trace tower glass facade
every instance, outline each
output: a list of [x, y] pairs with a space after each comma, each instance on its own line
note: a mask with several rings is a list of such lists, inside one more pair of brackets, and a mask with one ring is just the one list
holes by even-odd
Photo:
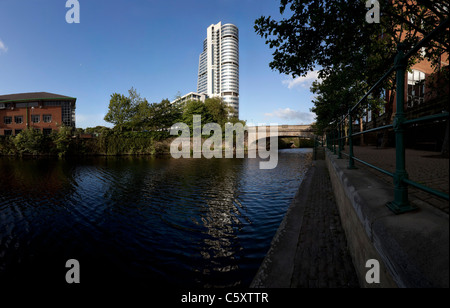
[[225, 24], [219, 23], [208, 27], [207, 32], [207, 37], [203, 43], [203, 51], [200, 55], [199, 60], [197, 93], [204, 93], [211, 97], [222, 97], [225, 103], [234, 108], [236, 117], [239, 115], [239, 32], [237, 27], [232, 24]]

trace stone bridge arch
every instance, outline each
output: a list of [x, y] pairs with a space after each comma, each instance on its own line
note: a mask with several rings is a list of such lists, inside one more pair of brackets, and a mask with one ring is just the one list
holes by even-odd
[[277, 132], [274, 134], [270, 126], [259, 126], [257, 127], [253, 126], [249, 126], [249, 130], [246, 131], [245, 142], [248, 147], [249, 134], [247, 133], [252, 132], [257, 134], [253, 136], [252, 135], [250, 139], [256, 143], [265, 138], [259, 138], [258, 133], [265, 132], [266, 145], [272, 136], [278, 139], [285, 138], [291, 138], [308, 139], [312, 140], [316, 137], [315, 133], [310, 125], [277, 125]]

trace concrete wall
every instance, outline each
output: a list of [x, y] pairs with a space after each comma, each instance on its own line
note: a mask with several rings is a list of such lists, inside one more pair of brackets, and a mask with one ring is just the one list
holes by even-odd
[[[326, 161], [344, 229], [346, 234], [349, 247], [359, 278], [361, 286], [368, 287], [449, 287], [449, 224], [448, 215], [426, 204], [419, 204], [420, 210], [395, 216], [384, 204], [393, 200], [393, 187], [361, 169], [351, 170], [346, 169], [348, 163], [347, 159], [339, 160], [327, 150]], [[377, 259], [380, 264], [380, 284], [367, 284], [365, 277], [369, 269], [365, 267], [368, 259]]]

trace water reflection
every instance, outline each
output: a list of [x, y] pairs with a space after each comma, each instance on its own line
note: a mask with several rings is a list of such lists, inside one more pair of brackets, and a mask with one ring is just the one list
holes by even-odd
[[281, 151], [278, 166], [275, 170], [259, 170], [259, 161], [255, 159], [210, 159], [102, 158], [91, 158], [78, 161], [56, 160], [32, 160], [0, 159], [0, 283], [34, 283], [46, 278], [50, 284], [64, 283], [65, 261], [72, 258], [79, 260], [83, 270], [83, 284], [129, 284], [191, 286], [245, 286], [249, 284], [258, 267], [279, 224], [306, 171], [311, 158], [310, 151]]

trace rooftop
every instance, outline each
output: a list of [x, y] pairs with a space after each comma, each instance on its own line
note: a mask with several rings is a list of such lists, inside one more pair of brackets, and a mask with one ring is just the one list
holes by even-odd
[[20, 93], [16, 94], [0, 95], [0, 102], [13, 102], [20, 101], [41, 100], [53, 100], [57, 99], [76, 100], [76, 98], [61, 95], [52, 93], [44, 92], [32, 92], [30, 93]]

